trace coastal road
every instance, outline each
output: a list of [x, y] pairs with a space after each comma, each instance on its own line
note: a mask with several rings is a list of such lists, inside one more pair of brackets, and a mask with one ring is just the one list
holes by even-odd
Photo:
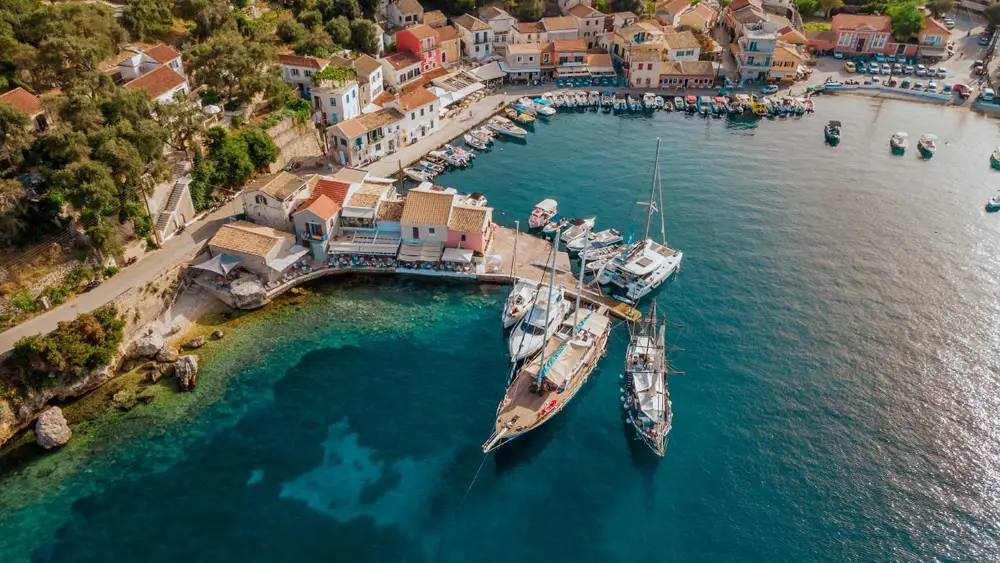
[[90, 292], [81, 294], [46, 312], [0, 333], [0, 356], [7, 354], [19, 339], [26, 336], [47, 333], [55, 329], [59, 322], [72, 320], [79, 314], [93, 311], [115, 300], [118, 296], [132, 288], [144, 286], [172, 267], [188, 260], [212, 237], [231, 215], [242, 212], [242, 200], [237, 198], [164, 243], [159, 250], [143, 254], [135, 264], [125, 268]]

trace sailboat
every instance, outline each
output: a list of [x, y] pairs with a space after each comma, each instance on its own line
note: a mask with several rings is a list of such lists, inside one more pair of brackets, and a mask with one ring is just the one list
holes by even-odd
[[553, 250], [552, 269], [553, 274], [550, 283], [539, 286], [534, 299], [530, 306], [530, 310], [523, 314], [523, 320], [515, 326], [509, 337], [508, 344], [512, 364], [532, 357], [543, 347], [549, 336], [554, 331], [570, 312], [570, 304], [565, 298], [563, 287], [555, 285], [554, 274], [556, 267], [557, 245], [554, 240]]
[[510, 328], [524, 317], [525, 313], [529, 311], [538, 293], [538, 282], [530, 279], [516, 277], [517, 251], [517, 243], [520, 236], [515, 236], [511, 274], [516, 280], [506, 300], [502, 316], [502, 324], [504, 329]]
[[[660, 182], [659, 157], [661, 140], [658, 136], [649, 201], [639, 203], [648, 206], [645, 229], [643, 239], [627, 245], [624, 252], [610, 261], [598, 277], [599, 284], [606, 287], [613, 297], [629, 304], [634, 304], [658, 287], [678, 270], [683, 257], [683, 252], [667, 247], [665, 239], [665, 228], [662, 210], [662, 186]], [[652, 215], [655, 210], [660, 212], [662, 244], [649, 237]], [[659, 187], [659, 208], [653, 201]]]
[[630, 326], [630, 342], [626, 352], [624, 408], [627, 414], [627, 420], [635, 429], [639, 437], [660, 457], [664, 456], [672, 418], [671, 404], [667, 387], [668, 372], [665, 343], [665, 324], [658, 319], [656, 313], [656, 303], [654, 300], [648, 317]]
[[[540, 354], [528, 362], [513, 376], [502, 400], [497, 409], [493, 432], [482, 448], [486, 454], [542, 425], [563, 409], [587, 381], [601, 357], [605, 355], [611, 324], [610, 318], [602, 312], [582, 309], [580, 304], [583, 276], [579, 277], [575, 312], [552, 334], [546, 333]], [[553, 286], [555, 272], [553, 267], [549, 284]]]

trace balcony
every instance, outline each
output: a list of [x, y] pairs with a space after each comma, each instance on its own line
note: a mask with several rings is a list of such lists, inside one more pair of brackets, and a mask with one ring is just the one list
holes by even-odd
[[299, 238], [303, 240], [322, 241], [326, 241], [328, 237], [326, 234], [315, 234], [303, 231], [299, 233]]

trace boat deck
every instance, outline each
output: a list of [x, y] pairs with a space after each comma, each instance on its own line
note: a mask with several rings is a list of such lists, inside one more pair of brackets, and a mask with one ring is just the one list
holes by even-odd
[[611, 327], [611, 321], [602, 307], [601, 312], [586, 310], [580, 312], [581, 333], [589, 333], [590, 345], [585, 347], [571, 343], [572, 338], [565, 340], [558, 337], [549, 338], [544, 355], [548, 379], [559, 385], [565, 383], [565, 389], [561, 392], [555, 390], [538, 392], [533, 390], [536, 379], [542, 367], [542, 353], [530, 361], [517, 373], [497, 411], [494, 434], [483, 446], [484, 451], [491, 451], [509, 439], [538, 427], [563, 409], [587, 380], [599, 360], [604, 356]]

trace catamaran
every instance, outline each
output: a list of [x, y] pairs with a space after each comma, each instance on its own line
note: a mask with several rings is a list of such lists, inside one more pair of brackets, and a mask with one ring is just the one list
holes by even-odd
[[630, 342], [626, 353], [625, 376], [625, 398], [624, 407], [627, 413], [627, 420], [635, 429], [639, 437], [660, 457], [664, 456], [672, 418], [671, 404], [667, 387], [668, 372], [665, 343], [665, 324], [656, 318], [656, 304], [654, 300], [648, 317], [630, 325]]
[[523, 314], [523, 320], [515, 326], [509, 337], [508, 345], [512, 362], [518, 362], [529, 358], [536, 354], [543, 346], [548, 337], [566, 317], [570, 311], [571, 304], [566, 300], [562, 286], [543, 285], [538, 288], [534, 301], [530, 305], [530, 310]]
[[[497, 409], [493, 433], [481, 448], [487, 453], [542, 425], [563, 409], [587, 381], [601, 357], [605, 355], [611, 324], [610, 318], [602, 312], [580, 308], [580, 299], [582, 275], [578, 282], [575, 312], [551, 334], [546, 332], [540, 354], [525, 364], [511, 379], [504, 397]], [[549, 284], [554, 284], [554, 267]]]
[[[644, 238], [628, 245], [623, 253], [610, 261], [598, 277], [599, 284], [606, 287], [613, 297], [628, 303], [636, 303], [658, 287], [678, 270], [684, 254], [667, 246], [665, 239], [665, 228], [662, 209], [662, 185], [660, 180], [659, 153], [661, 141], [658, 137], [653, 177], [651, 183], [649, 202], [639, 202], [648, 206]], [[649, 233], [653, 211], [659, 211], [660, 215], [662, 244], [649, 237]], [[659, 206], [654, 203], [654, 198], [659, 188]]]

